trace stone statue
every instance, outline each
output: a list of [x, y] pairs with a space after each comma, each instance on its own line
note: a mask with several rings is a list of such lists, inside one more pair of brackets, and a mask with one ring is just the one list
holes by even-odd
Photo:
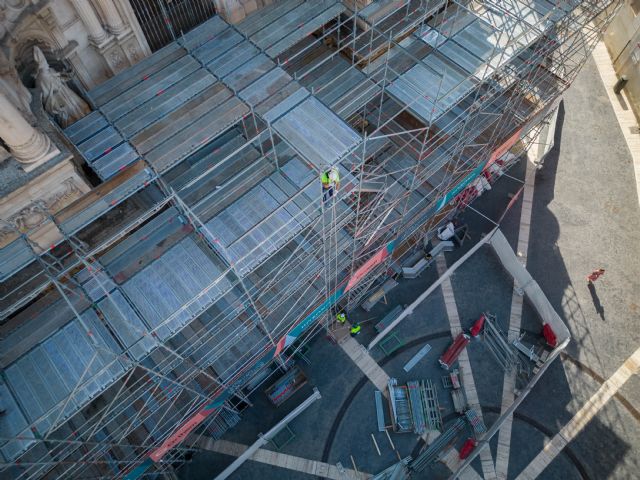
[[61, 127], [65, 128], [84, 116], [90, 112], [91, 110], [87, 103], [83, 100], [65, 84], [60, 74], [49, 67], [47, 60], [41, 50], [36, 45], [34, 48], [34, 57], [38, 65], [38, 71], [36, 75], [36, 86], [42, 93], [42, 100], [46, 111], [53, 116]]
[[18, 110], [28, 118], [32, 118], [32, 113], [30, 108], [31, 98], [31, 94], [21, 81], [15, 68], [9, 62], [4, 53], [0, 49], [0, 93], [4, 94]]

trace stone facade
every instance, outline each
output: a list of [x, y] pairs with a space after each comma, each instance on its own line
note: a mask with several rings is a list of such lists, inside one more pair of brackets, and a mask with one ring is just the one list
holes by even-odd
[[[0, 194], [0, 247], [13, 239], [18, 233], [30, 231], [31, 239], [44, 246], [59, 239], [60, 234], [52, 223], [46, 220], [47, 214], [56, 213], [90, 190], [89, 182], [79, 173], [80, 159], [74, 159], [63, 147], [64, 141], [56, 129], [47, 127], [49, 121], [37, 104], [41, 93], [34, 90], [37, 65], [34, 59], [34, 47], [38, 47], [54, 71], [74, 78], [76, 88], [88, 91], [122, 70], [136, 63], [152, 53], [130, 0], [0, 0]], [[231, 23], [237, 23], [274, 0], [212, 0], [217, 13]]]
[[46, 214], [58, 212], [90, 190], [89, 182], [80, 174], [71, 154], [65, 152], [57, 130], [48, 127], [48, 120], [36, 103], [40, 100], [40, 92], [27, 90], [35, 86], [36, 63], [34, 59], [34, 46], [42, 50], [55, 71], [72, 74], [77, 86], [88, 90], [148, 55], [150, 50], [129, 4], [129, 0], [0, 0], [0, 163], [0, 185], [2, 192], [0, 203], [0, 246], [14, 238], [17, 233], [30, 231], [30, 237], [39, 244], [46, 245], [59, 239], [60, 235], [51, 222], [46, 222]]
[[630, 98], [634, 112], [640, 123], [640, 0], [626, 0], [609, 27], [604, 37], [604, 41], [611, 56], [614, 68], [619, 77], [626, 76], [628, 80], [625, 90]]
[[47, 215], [58, 212], [88, 192], [90, 188], [85, 181], [77, 172], [73, 164], [67, 160], [59, 163], [34, 179], [27, 184], [0, 199], [0, 218], [4, 221], [0, 226], [0, 247], [4, 246], [10, 241], [14, 239], [17, 231], [23, 233], [30, 232], [30, 238], [40, 246], [45, 247], [59, 239], [61, 235], [52, 223], [47, 220]]
[[0, 48], [5, 52], [10, 64], [17, 67], [24, 64], [25, 56], [31, 55], [32, 46], [37, 45], [45, 52], [65, 62], [73, 69], [84, 88], [91, 89], [114, 74], [144, 58], [150, 51], [144, 36], [127, 0], [0, 0], [0, 9], [5, 12], [4, 16], [0, 15]]
[[214, 0], [216, 11], [227, 21], [234, 24], [242, 21], [247, 16], [261, 8], [274, 2], [271, 0]]

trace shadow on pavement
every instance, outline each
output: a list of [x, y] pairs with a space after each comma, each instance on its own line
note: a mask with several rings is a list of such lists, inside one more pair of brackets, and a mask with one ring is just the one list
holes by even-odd
[[588, 282], [587, 287], [589, 291], [596, 311], [602, 320], [606, 321], [604, 313], [604, 309], [598, 296], [596, 289], [595, 284], [591, 282]]

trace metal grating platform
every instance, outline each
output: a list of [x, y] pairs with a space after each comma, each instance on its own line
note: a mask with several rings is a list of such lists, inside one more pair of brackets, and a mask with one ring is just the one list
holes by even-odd
[[[54, 426], [64, 421], [82, 406], [104, 390], [125, 372], [124, 364], [113, 352], [121, 351], [113, 338], [101, 323], [94, 310], [86, 310], [82, 315], [82, 320], [91, 332], [91, 339], [77, 319], [73, 320], [56, 333], [11, 365], [5, 371], [7, 383], [29, 420], [36, 423], [38, 434], [44, 435]], [[69, 310], [70, 318], [73, 313]], [[64, 405], [64, 412], [60, 412]]]
[[335, 114], [314, 98], [308, 98], [273, 124], [275, 130], [294, 148], [306, 159], [310, 161], [319, 171], [335, 164], [361, 141], [361, 137]]
[[[161, 257], [123, 284], [122, 288], [141, 313], [148, 328], [155, 330], [158, 338], [163, 341], [169, 338], [219, 298], [230, 286], [229, 280], [224, 278], [220, 279], [223, 269], [204, 253], [192, 238], [185, 238]], [[186, 308], [182, 307], [193, 299], [197, 299]], [[204, 292], [202, 296], [197, 295]]]
[[270, 8], [265, 9], [259, 16], [253, 16], [240, 23], [237, 28], [251, 39], [250, 40], [263, 50], [272, 58], [276, 58], [285, 51], [332, 19], [347, 9], [342, 3], [335, 0], [320, 0], [312, 2], [302, 2], [298, 0], [292, 0], [279, 3]]

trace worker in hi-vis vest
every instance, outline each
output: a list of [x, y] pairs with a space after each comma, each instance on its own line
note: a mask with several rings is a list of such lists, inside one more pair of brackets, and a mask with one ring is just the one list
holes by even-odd
[[336, 318], [338, 323], [343, 324], [346, 322], [346, 316], [344, 312], [341, 312], [337, 314]]
[[337, 192], [340, 186], [340, 181], [339, 172], [337, 167], [332, 167], [324, 171], [321, 175], [322, 188], [323, 196], [323, 202], [327, 202], [334, 194], [334, 190]]
[[359, 334], [361, 330], [361, 326], [357, 323], [353, 324], [350, 330], [350, 333], [352, 337], [354, 337]]

